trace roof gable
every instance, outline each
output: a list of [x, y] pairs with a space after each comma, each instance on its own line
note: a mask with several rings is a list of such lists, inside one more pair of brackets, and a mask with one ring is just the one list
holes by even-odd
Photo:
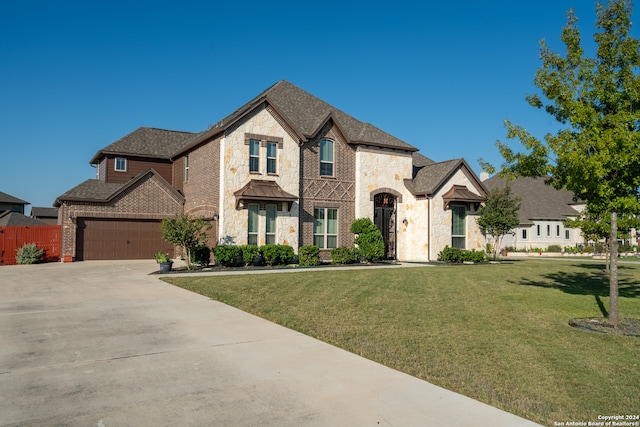
[[220, 121], [204, 132], [195, 137], [183, 151], [221, 134], [232, 128], [239, 121], [266, 103], [272, 108], [295, 134], [296, 138], [301, 143], [314, 138], [328, 121], [332, 121], [344, 136], [349, 144], [363, 144], [412, 151], [418, 151], [415, 147], [393, 136], [370, 124], [358, 120], [309, 93], [286, 81], [282, 80], [269, 88]]
[[[473, 172], [464, 159], [460, 158], [436, 163], [423, 156], [417, 158], [418, 162], [421, 162], [421, 167], [414, 167], [414, 175], [413, 179], [404, 181], [407, 187], [414, 195], [420, 195], [431, 196], [444, 186], [449, 179], [459, 170], [464, 169], [480, 191], [486, 192], [485, 188]], [[414, 166], [416, 165], [416, 157], [414, 157]]]

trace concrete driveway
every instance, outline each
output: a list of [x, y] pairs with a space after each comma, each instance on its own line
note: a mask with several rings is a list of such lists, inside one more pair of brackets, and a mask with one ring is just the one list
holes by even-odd
[[57, 263], [29, 266], [0, 266], [0, 426], [351, 426], [461, 426], [524, 427], [536, 424], [391, 369], [209, 299], [166, 284], [148, 273], [158, 268], [153, 261], [98, 261], [67, 264]]

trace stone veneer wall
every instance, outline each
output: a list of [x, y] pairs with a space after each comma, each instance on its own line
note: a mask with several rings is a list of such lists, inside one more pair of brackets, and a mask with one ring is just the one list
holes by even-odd
[[[396, 194], [396, 259], [401, 260], [423, 260], [426, 256], [422, 257], [419, 253], [421, 249], [420, 245], [409, 242], [409, 237], [419, 238], [419, 232], [421, 228], [428, 228], [425, 215], [418, 209], [414, 198], [404, 184], [404, 179], [411, 179], [413, 170], [411, 153], [374, 147], [359, 146], [356, 155], [356, 174], [357, 178], [356, 193], [356, 210], [355, 214], [356, 218], [366, 217], [374, 220], [374, 207], [373, 194], [382, 191]], [[406, 217], [408, 224], [402, 223]]]
[[[355, 189], [356, 185], [355, 168], [355, 151], [353, 147], [349, 146], [338, 130], [329, 121], [314, 139], [305, 143], [300, 153], [301, 165], [300, 178], [302, 189], [302, 206], [300, 214], [300, 225], [301, 231], [300, 246], [314, 243], [314, 208], [338, 208], [338, 246], [352, 246], [354, 237], [350, 230], [351, 225], [355, 219]], [[332, 139], [334, 143], [334, 177], [320, 177], [320, 140], [324, 138]], [[320, 251], [321, 260], [330, 260], [330, 249], [324, 249]]]
[[[248, 210], [241, 207], [236, 208], [236, 200], [233, 193], [241, 188], [252, 179], [275, 180], [286, 192], [296, 195], [300, 194], [299, 187], [299, 147], [297, 143], [274, 116], [272, 112], [263, 106], [227, 132], [225, 136], [220, 142], [219, 168], [221, 172], [219, 179], [222, 190], [219, 194], [220, 217], [218, 227], [218, 241], [222, 243], [242, 245], [247, 243]], [[266, 146], [260, 146], [260, 173], [249, 173], [249, 146], [245, 144], [245, 138], [248, 134], [282, 138], [282, 148], [278, 148], [276, 175], [266, 174]], [[291, 245], [297, 253], [298, 245], [298, 218], [299, 204], [294, 202], [290, 211], [284, 202], [282, 209], [277, 212], [276, 225], [276, 243]], [[265, 244], [265, 230], [266, 218], [265, 211], [261, 210], [259, 218], [259, 245]]]
[[[474, 183], [468, 175], [462, 170], [458, 170], [447, 183], [447, 184], [434, 194], [431, 200], [431, 214], [432, 232], [430, 250], [430, 257], [432, 261], [437, 260], [437, 255], [447, 245], [451, 246], [452, 242], [451, 236], [452, 214], [450, 208], [444, 209], [444, 202], [442, 195], [452, 188], [453, 185], [462, 185], [474, 193], [479, 194], [475, 187]], [[485, 246], [485, 238], [481, 231], [477, 223], [478, 212], [471, 207], [467, 210], [466, 223], [466, 249], [484, 250]]]
[[129, 190], [107, 203], [66, 201], [59, 207], [58, 224], [62, 226], [62, 250], [63, 259], [70, 257], [76, 258], [76, 218], [147, 219], [160, 219], [182, 213], [183, 205], [183, 200], [170, 191], [156, 179], [154, 175], [150, 174]]

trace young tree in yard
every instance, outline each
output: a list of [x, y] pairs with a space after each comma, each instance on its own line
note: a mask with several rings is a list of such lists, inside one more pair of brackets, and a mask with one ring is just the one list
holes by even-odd
[[162, 220], [161, 225], [162, 236], [166, 241], [175, 245], [179, 245], [186, 252], [185, 256], [188, 268], [191, 268], [192, 263], [191, 258], [191, 254], [194, 248], [206, 244], [206, 240], [208, 236], [206, 232], [212, 228], [211, 224], [207, 222], [202, 218], [191, 218], [187, 215], [183, 214], [179, 214], [174, 218], [166, 218]]
[[480, 215], [477, 221], [483, 232], [491, 236], [493, 240], [492, 255], [493, 260], [497, 259], [498, 253], [502, 239], [505, 235], [510, 233], [518, 226], [519, 222], [518, 212], [520, 207], [519, 199], [511, 198], [511, 187], [508, 185], [501, 189], [499, 188], [494, 189], [487, 197], [485, 205], [480, 211]]
[[610, 291], [609, 323], [615, 326], [619, 321], [618, 299], [617, 242], [618, 218], [640, 213], [638, 190], [640, 183], [640, 82], [638, 74], [640, 63], [640, 42], [630, 35], [632, 6], [629, 0], [609, 0], [605, 3], [596, 3], [596, 32], [594, 38], [597, 46], [594, 58], [586, 57], [581, 46], [581, 36], [574, 13], [570, 9], [561, 37], [567, 49], [564, 56], [554, 52], [542, 40], [540, 52], [542, 66], [537, 70], [534, 82], [541, 92], [527, 97], [528, 103], [537, 108], [542, 108], [559, 122], [561, 129], [554, 134], [546, 134], [543, 141], [531, 135], [523, 128], [506, 121], [507, 138], [520, 140], [526, 149], [525, 153], [515, 153], [505, 144], [498, 141], [497, 146], [505, 162], [502, 166], [502, 174], [513, 173], [526, 176], [548, 176], [548, 183], [559, 189], [563, 188], [572, 191], [576, 197], [584, 201], [590, 211], [606, 213], [610, 218], [609, 226], [611, 266], [609, 275]]

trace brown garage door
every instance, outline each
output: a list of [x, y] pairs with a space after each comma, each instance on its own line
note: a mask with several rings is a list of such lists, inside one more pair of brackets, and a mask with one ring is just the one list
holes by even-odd
[[161, 250], [173, 254], [173, 246], [162, 239], [160, 229], [160, 220], [139, 220], [99, 219], [77, 218], [76, 260], [142, 259], [153, 259], [153, 254]]

